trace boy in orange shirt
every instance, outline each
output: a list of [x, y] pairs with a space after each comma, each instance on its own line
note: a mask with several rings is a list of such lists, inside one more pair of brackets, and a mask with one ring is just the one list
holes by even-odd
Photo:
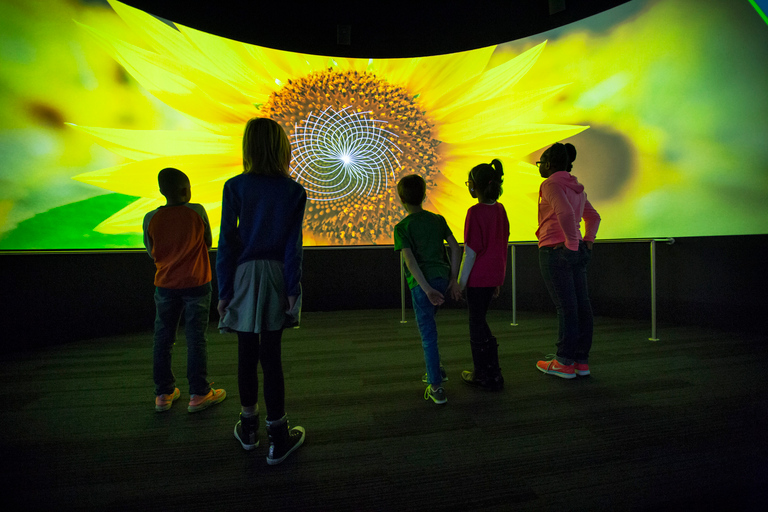
[[207, 379], [207, 341], [205, 335], [209, 320], [211, 296], [211, 272], [208, 250], [212, 245], [212, 235], [206, 212], [202, 205], [189, 203], [191, 196], [191, 187], [188, 177], [176, 168], [165, 168], [158, 175], [159, 191], [167, 198], [167, 204], [145, 215], [143, 226], [145, 247], [156, 264], [155, 287], [156, 317], [155, 321], [153, 377], [155, 385], [155, 410], [160, 412], [170, 409], [173, 402], [180, 397], [180, 390], [175, 387], [175, 377], [171, 368], [172, 351], [182, 311], [185, 316], [185, 333], [187, 344], [187, 373], [190, 397], [188, 412], [197, 412], [222, 401], [226, 396], [225, 389], [212, 389]]

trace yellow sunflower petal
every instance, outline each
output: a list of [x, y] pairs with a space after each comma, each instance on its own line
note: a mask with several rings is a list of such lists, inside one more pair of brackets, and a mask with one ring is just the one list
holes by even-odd
[[[167, 167], [174, 167], [180, 169], [188, 176], [194, 192], [195, 202], [211, 202], [220, 201], [222, 182], [230, 177], [242, 172], [242, 160], [231, 155], [207, 154], [171, 156], [142, 160], [121, 165], [80, 174], [72, 178], [78, 181], [123, 194], [141, 197], [154, 196], [158, 191], [157, 175], [160, 170]], [[211, 175], [221, 176], [221, 178], [212, 180]]]
[[474, 139], [470, 141], [445, 144], [442, 151], [454, 154], [473, 155], [482, 158], [486, 158], [490, 155], [515, 155], [515, 159], [520, 155], [526, 155], [549, 144], [572, 136], [588, 128], [588, 126], [529, 124], [517, 126], [498, 136], [481, 139]]
[[298, 77], [303, 76], [313, 71], [324, 69], [327, 67], [328, 57], [313, 56], [255, 46], [251, 45], [246, 45], [246, 50], [251, 57], [257, 60], [266, 71], [271, 80], [276, 84], [275, 89], [289, 80]]
[[[206, 124], [209, 129], [216, 130], [227, 124], [243, 124], [255, 111], [252, 99], [215, 77], [196, 69], [179, 64], [175, 59], [162, 56], [123, 42], [90, 27], [81, 25], [140, 83], [156, 97], [170, 106]], [[267, 95], [261, 96], [265, 102]]]
[[111, 216], [96, 226], [93, 231], [108, 234], [116, 234], [134, 232], [142, 232], [144, 216], [150, 211], [166, 204], [166, 200], [158, 190], [154, 195], [149, 197], [142, 197]]
[[226, 136], [207, 132], [189, 131], [135, 130], [85, 127], [70, 125], [77, 129], [99, 139], [104, 147], [116, 153], [131, 159], [140, 159], [157, 156], [193, 154], [217, 154], [226, 155], [237, 154], [241, 151], [242, 136]]
[[[275, 90], [277, 86], [260, 59], [255, 58], [244, 48], [249, 45], [212, 35], [177, 24], [175, 29], [167, 24], [144, 12], [116, 1], [109, 0], [116, 12], [132, 29], [146, 40], [157, 54], [169, 57], [177, 62], [183, 62], [189, 67], [194, 67], [210, 75], [219, 77], [222, 81], [241, 85], [238, 90], [248, 90], [251, 94], [256, 93], [257, 102], [263, 102], [263, 96]], [[241, 87], [250, 82], [252, 87]], [[209, 58], [214, 54], [216, 59]]]
[[537, 60], [544, 48], [546, 41], [545, 41], [512, 59], [489, 70], [452, 88], [444, 95], [435, 101], [434, 108], [430, 113], [437, 119], [441, 119], [454, 109], [505, 94], [527, 73]]
[[[568, 85], [564, 84], [545, 88], [539, 90], [508, 94], [500, 97], [482, 101], [452, 110], [440, 125], [439, 132], [439, 139], [449, 142], [454, 139], [468, 137], [473, 138], [487, 135], [485, 126], [489, 123], [503, 119], [506, 122], [513, 122], [526, 113], [540, 106], [543, 102], [561, 92]], [[459, 135], [456, 130], [465, 131], [465, 126], [472, 126], [473, 132]]]
[[[377, 69], [393, 83], [404, 83], [409, 92], [420, 95], [419, 100], [429, 111], [437, 107], [439, 99], [454, 88], [458, 79], [462, 81], [474, 78], [483, 72], [495, 47], [488, 47], [466, 52], [413, 59], [393, 59], [382, 62], [381, 66], [377, 65]], [[394, 67], [403, 65], [405, 60], [406, 65], [400, 72]]]
[[478, 201], [472, 198], [465, 186], [453, 183], [443, 176], [439, 176], [435, 178], [435, 187], [428, 191], [427, 201], [435, 207], [432, 211], [443, 215], [457, 240], [463, 240], [464, 228], [464, 221], [467, 209]]
[[203, 54], [217, 56], [209, 61], [211, 66], [218, 71], [217, 76], [234, 86], [246, 96], [256, 98], [253, 102], [263, 102], [263, 95], [277, 89], [277, 85], [259, 59], [249, 52], [246, 44], [213, 35], [181, 25], [177, 25], [178, 30], [193, 43]]

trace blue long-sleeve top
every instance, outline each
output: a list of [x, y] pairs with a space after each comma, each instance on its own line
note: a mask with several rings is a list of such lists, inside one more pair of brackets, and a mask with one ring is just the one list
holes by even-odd
[[306, 201], [306, 190], [291, 178], [248, 174], [237, 175], [226, 182], [223, 189], [221, 225], [216, 264], [220, 300], [229, 300], [233, 297], [235, 272], [238, 266], [247, 261], [264, 259], [283, 261], [286, 295], [299, 295], [302, 267], [302, 225]]

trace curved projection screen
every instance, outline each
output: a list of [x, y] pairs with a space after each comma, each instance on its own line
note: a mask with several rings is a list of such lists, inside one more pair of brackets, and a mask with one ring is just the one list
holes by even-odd
[[444, 215], [458, 240], [462, 240], [464, 215], [472, 200], [464, 184], [471, 167], [498, 157], [506, 168], [502, 202], [510, 215], [511, 241], [534, 241], [539, 177], [534, 163], [545, 148], [557, 141], [570, 140], [579, 151], [573, 170], [602, 216], [600, 238], [768, 234], [768, 65], [768, 28], [756, 3], [745, 0], [635, 0], [577, 23], [525, 39], [462, 53], [411, 59], [350, 59], [288, 53], [236, 42], [161, 20], [123, 4], [54, 0], [43, 2], [0, 2], [1, 110], [0, 141], [0, 250], [141, 248], [142, 216], [165, 202], [157, 189], [157, 171], [171, 165], [191, 177], [193, 200], [206, 206], [217, 241], [222, 183], [241, 171], [241, 136], [247, 118], [271, 116], [289, 132], [294, 147], [292, 173], [308, 192], [304, 239], [308, 246], [391, 244], [393, 227], [404, 215], [393, 186], [402, 175], [419, 172], [429, 183], [425, 208]]

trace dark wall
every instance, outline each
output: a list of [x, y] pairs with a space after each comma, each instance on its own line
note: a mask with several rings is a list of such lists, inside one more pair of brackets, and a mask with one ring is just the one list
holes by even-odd
[[[479, 1], [455, 0], [390, 0], [386, 1], [328, 0], [311, 2], [232, 0], [191, 3], [185, 0], [123, 0], [128, 4], [165, 19], [228, 38], [271, 48], [318, 55], [367, 58], [396, 58], [443, 54], [484, 47], [525, 37], [571, 23], [625, 3], [630, 0], [489, 0]], [[339, 26], [344, 26], [350, 40], [340, 45]]]
[[[153, 289], [152, 281], [154, 266], [144, 251], [110, 253], [0, 254], [0, 276], [3, 290], [0, 308], [0, 353], [96, 337], [151, 330], [154, 316]], [[768, 269], [761, 259], [768, 248], [768, 235], [677, 239], [672, 246], [657, 242], [657, 285], [658, 317], [659, 323], [693, 324], [749, 331], [761, 330], [767, 304], [765, 288], [768, 283]], [[304, 252], [304, 312], [400, 307], [399, 256], [389, 247], [346, 249], [309, 249]], [[589, 277], [595, 315], [622, 318], [651, 319], [649, 243], [601, 243], [596, 245]], [[554, 311], [539, 274], [536, 246], [516, 246], [517, 311]], [[512, 310], [511, 278], [507, 278], [502, 294], [492, 307]], [[217, 319], [212, 305], [212, 319]]]

